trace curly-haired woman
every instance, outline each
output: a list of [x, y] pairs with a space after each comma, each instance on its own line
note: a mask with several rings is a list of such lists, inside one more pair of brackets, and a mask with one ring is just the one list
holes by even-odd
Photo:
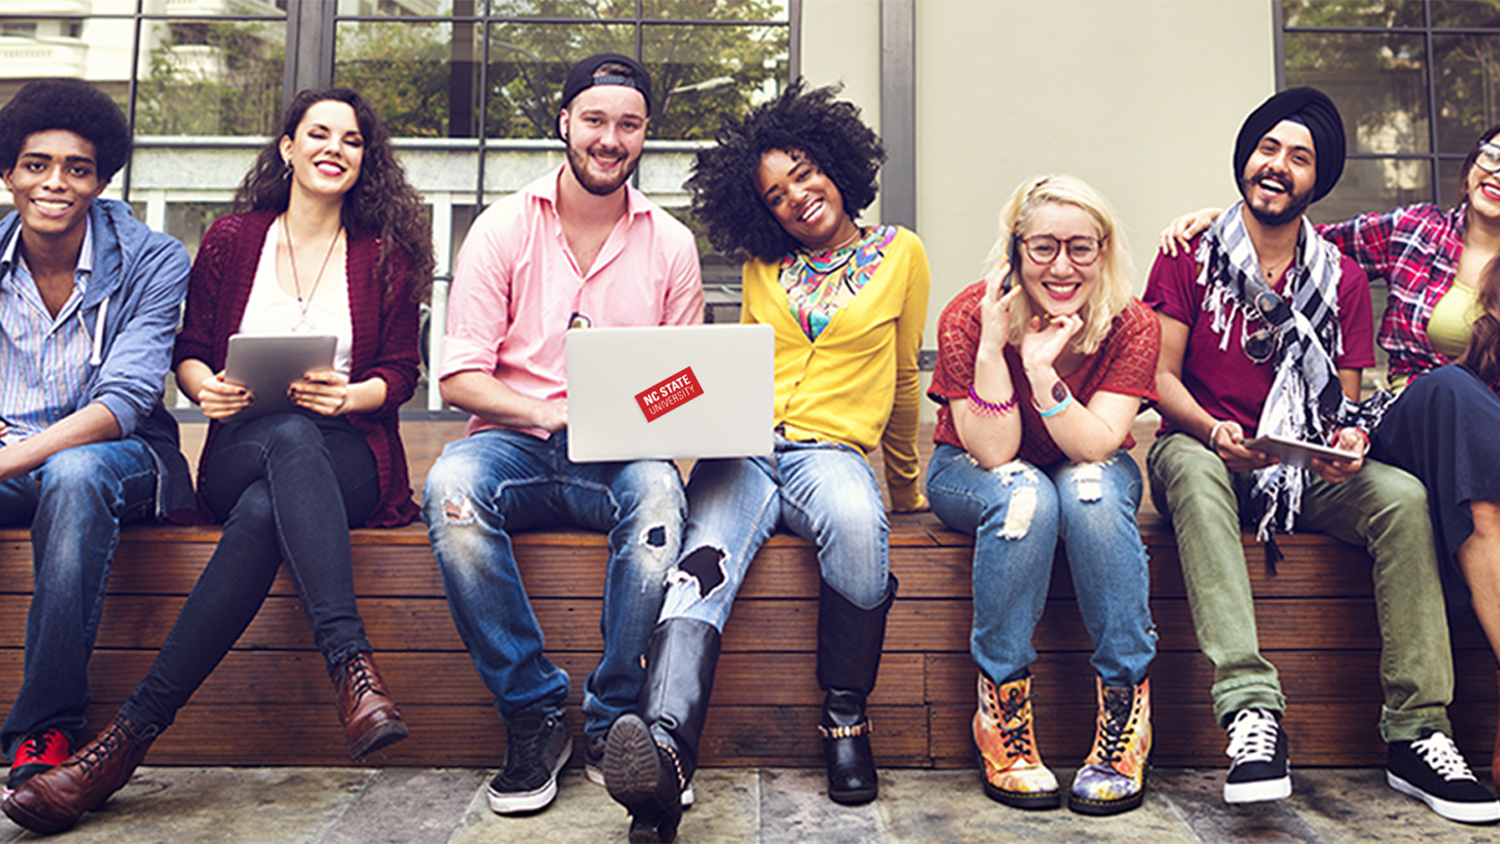
[[765, 458], [699, 461], [688, 486], [689, 520], [681, 558], [669, 574], [665, 606], [647, 647], [647, 676], [637, 712], [617, 719], [606, 745], [605, 774], [610, 794], [632, 812], [631, 841], [672, 841], [681, 815], [681, 798], [692, 778], [724, 623], [752, 557], [770, 533], [782, 526], [816, 543], [822, 581], [818, 625], [818, 680], [826, 695], [819, 729], [824, 738], [830, 798], [841, 803], [866, 803], [878, 794], [865, 703], [875, 683], [887, 615], [897, 587], [888, 570], [888, 525], [877, 481], [865, 454], [882, 447], [892, 508], [904, 512], [925, 506], [917, 482], [918, 358], [929, 290], [928, 260], [918, 236], [896, 226], [858, 224], [858, 214], [874, 200], [883, 147], [851, 103], [837, 100], [831, 87], [809, 91], [800, 83], [719, 132], [715, 146], [700, 152], [690, 181], [694, 211], [717, 249], [750, 254], [743, 271], [743, 322], [771, 324], [776, 331], [774, 454]]
[[[184, 321], [174, 354], [178, 384], [211, 421], [200, 465], [199, 504], [224, 523], [223, 535], [153, 665], [106, 730], [65, 763], [28, 781], [5, 803], [6, 814], [28, 828], [45, 834], [66, 828], [125, 784], [149, 747], [254, 619], [284, 559], [338, 695], [338, 711], [352, 759], [406, 737], [407, 729], [375, 667], [353, 590], [349, 528], [402, 526], [416, 517], [398, 425], [398, 409], [414, 392], [417, 373], [417, 309], [434, 267], [429, 233], [418, 197], [394, 157], [389, 138], [367, 101], [351, 89], [300, 92], [284, 114], [276, 139], [264, 149], [235, 196], [236, 214], [219, 219], [206, 233], [193, 266]], [[240, 421], [230, 418], [255, 401], [254, 394], [222, 377], [229, 337], [235, 333], [274, 334], [310, 330], [338, 337], [334, 364], [291, 383], [287, 394], [297, 409]]]

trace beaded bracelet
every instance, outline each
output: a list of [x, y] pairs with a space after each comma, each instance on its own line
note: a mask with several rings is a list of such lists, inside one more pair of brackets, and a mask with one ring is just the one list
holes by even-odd
[[968, 399], [974, 413], [981, 416], [1001, 416], [1013, 410], [1018, 402], [1017, 394], [1013, 391], [1012, 396], [1005, 402], [998, 404], [991, 403], [981, 398], [971, 383], [968, 393]]

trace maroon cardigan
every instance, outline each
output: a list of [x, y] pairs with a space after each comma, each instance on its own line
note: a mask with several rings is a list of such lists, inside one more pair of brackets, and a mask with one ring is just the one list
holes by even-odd
[[[365, 523], [369, 527], [396, 527], [413, 522], [420, 510], [412, 500], [406, 457], [398, 428], [400, 406], [414, 395], [418, 373], [418, 304], [412, 300], [408, 257], [397, 249], [390, 257], [394, 285], [384, 294], [376, 275], [381, 239], [372, 233], [349, 228], [346, 266], [352, 327], [351, 383], [379, 376], [386, 384], [386, 402], [372, 413], [351, 413], [345, 417], [366, 439], [376, 461], [381, 497]], [[239, 331], [267, 231], [278, 215], [269, 211], [226, 216], [215, 221], [203, 238], [192, 268], [183, 325], [174, 346], [174, 369], [188, 358], [204, 361], [215, 373], [224, 369], [229, 336]], [[206, 456], [221, 425], [217, 420], [210, 423], [203, 451]], [[200, 508], [207, 514], [201, 459], [198, 483]]]

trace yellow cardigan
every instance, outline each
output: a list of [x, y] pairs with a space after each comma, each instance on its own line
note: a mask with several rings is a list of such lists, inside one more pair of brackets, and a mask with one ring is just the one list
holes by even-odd
[[916, 234], [900, 228], [873, 276], [854, 298], [837, 311], [815, 342], [809, 339], [791, 313], [787, 297], [779, 281], [779, 264], [752, 259], [744, 265], [742, 322], [771, 324], [776, 330], [775, 379], [775, 419], [790, 440], [829, 440], [849, 445], [867, 455], [878, 444], [883, 448], [886, 481], [894, 511], [912, 511], [924, 501], [918, 484], [919, 358], [930, 287], [930, 272], [923, 244]]

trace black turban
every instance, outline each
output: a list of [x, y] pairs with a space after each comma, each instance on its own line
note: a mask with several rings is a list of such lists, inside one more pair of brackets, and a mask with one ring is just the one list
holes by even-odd
[[1241, 184], [1246, 164], [1262, 137], [1283, 120], [1291, 120], [1307, 126], [1313, 139], [1316, 158], [1316, 177], [1312, 198], [1314, 203], [1328, 194], [1337, 183], [1343, 171], [1346, 151], [1346, 142], [1342, 119], [1335, 105], [1327, 95], [1313, 87], [1299, 87], [1277, 93], [1251, 113], [1244, 122], [1237, 138], [1234, 155], [1234, 176], [1237, 187]]

